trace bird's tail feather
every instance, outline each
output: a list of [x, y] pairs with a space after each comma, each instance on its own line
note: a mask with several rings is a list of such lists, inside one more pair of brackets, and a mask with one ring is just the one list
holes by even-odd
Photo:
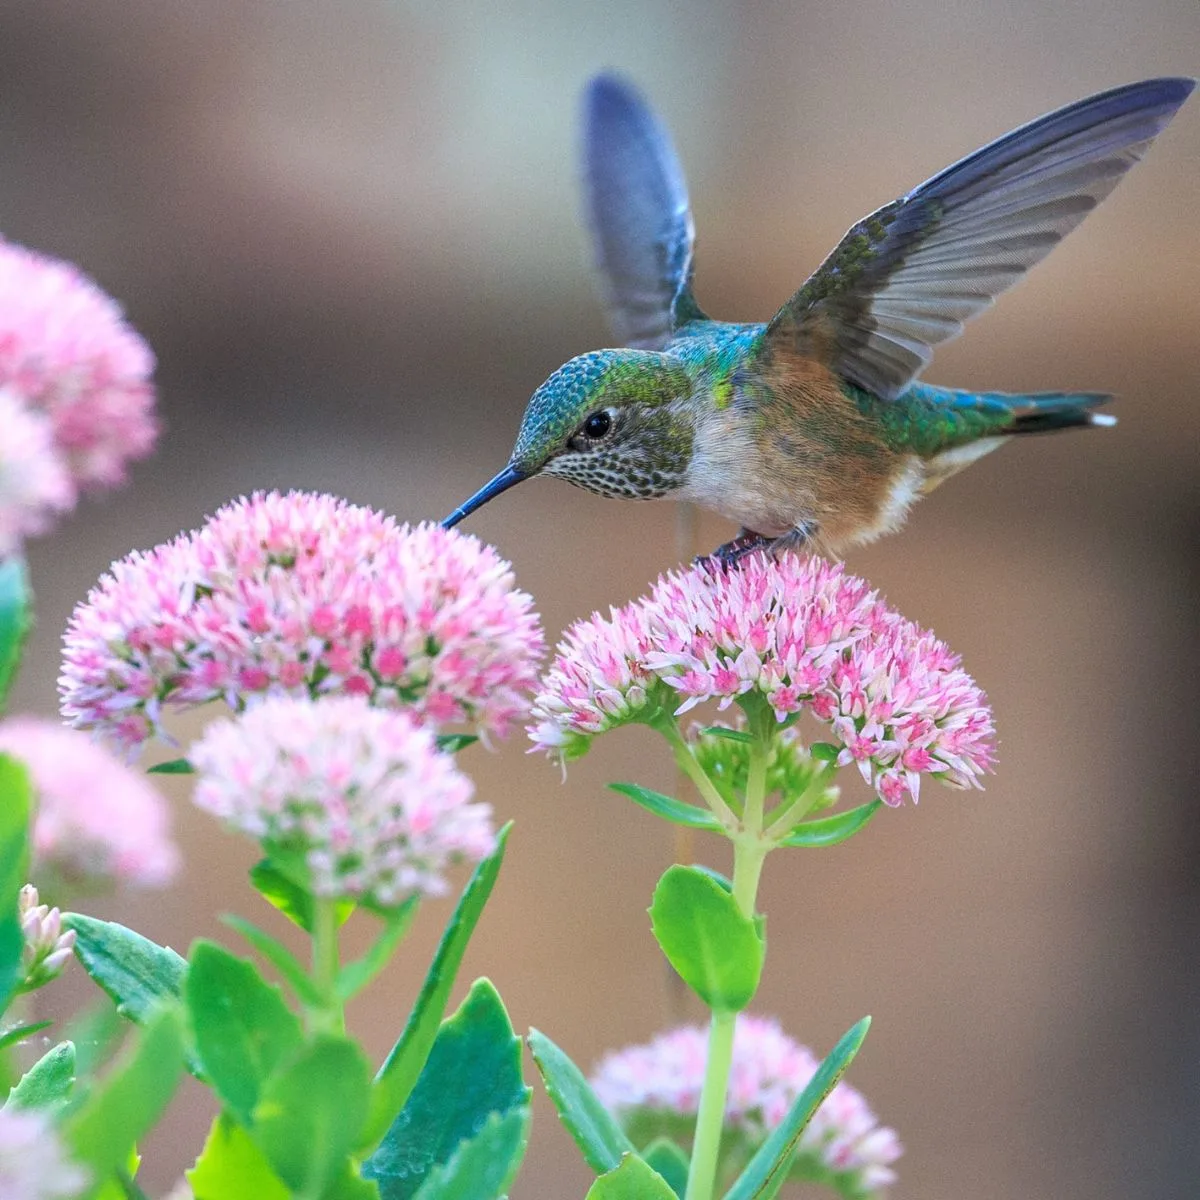
[[1080, 393], [1048, 392], [1005, 397], [1016, 420], [1004, 432], [1015, 434], [1040, 433], [1075, 427], [1116, 425], [1116, 418], [1110, 415], [1093, 411], [1111, 400], [1112, 395], [1104, 393]]

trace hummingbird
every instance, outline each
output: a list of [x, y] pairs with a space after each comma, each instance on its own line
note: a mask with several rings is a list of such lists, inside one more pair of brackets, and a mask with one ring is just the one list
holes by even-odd
[[1112, 397], [1097, 392], [982, 393], [935, 386], [918, 381], [936, 346], [950, 339], [1079, 224], [1140, 158], [1193, 90], [1193, 78], [1155, 78], [1105, 91], [1049, 113], [993, 141], [856, 223], [804, 284], [765, 325], [711, 320], [693, 294], [694, 227], [685, 179], [668, 131], [637, 88], [608, 72], [588, 83], [583, 104], [583, 176], [586, 208], [611, 326], [622, 346], [577, 355], [558, 369], [531, 395], [505, 467], [442, 522], [447, 529], [511, 486], [538, 475], [556, 476], [605, 497], [691, 501], [737, 522], [741, 532], [714, 553], [726, 565], [759, 548], [779, 552], [804, 547], [836, 555], [901, 527], [914, 500], [1013, 436], [1113, 424], [1114, 417], [1095, 411]]

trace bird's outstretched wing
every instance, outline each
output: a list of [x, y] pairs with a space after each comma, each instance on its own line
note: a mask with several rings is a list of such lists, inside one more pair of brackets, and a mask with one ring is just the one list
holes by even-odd
[[982, 310], [1040, 260], [1106, 196], [1162, 130], [1196, 85], [1190, 78], [1163, 78], [1144, 81], [1097, 94], [1044, 116], [983, 147], [855, 225], [812, 276], [771, 321], [763, 336], [763, 347], [784, 344], [798, 353], [819, 358], [844, 378], [888, 400], [897, 396], [928, 363], [934, 346], [960, 334], [965, 321]]
[[694, 229], [685, 180], [668, 132], [638, 91], [616, 75], [602, 74], [592, 80], [585, 91], [583, 109], [583, 179], [586, 208], [612, 326], [622, 345], [647, 349], [662, 349], [677, 326], [702, 316], [691, 295]]

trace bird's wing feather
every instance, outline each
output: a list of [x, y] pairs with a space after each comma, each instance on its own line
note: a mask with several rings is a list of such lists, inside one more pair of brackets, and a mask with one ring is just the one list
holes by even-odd
[[936, 345], [961, 333], [964, 322], [985, 308], [1044, 256], [1100, 202], [1144, 152], [1191, 92], [1196, 81], [1184, 78], [1151, 79], [1098, 94], [1034, 120], [975, 152], [853, 226], [821, 266], [771, 321], [764, 334], [764, 348], [783, 341], [798, 353], [817, 357], [846, 379], [882, 397], [893, 399], [927, 366]]
[[702, 316], [691, 295], [694, 229], [684, 176], [667, 130], [637, 90], [617, 76], [603, 73], [592, 80], [585, 92], [583, 120], [583, 175], [585, 202], [611, 323], [622, 345], [646, 349], [662, 349], [677, 326]]

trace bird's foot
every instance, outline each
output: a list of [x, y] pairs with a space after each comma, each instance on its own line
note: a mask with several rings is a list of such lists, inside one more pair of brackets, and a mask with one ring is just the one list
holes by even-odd
[[736, 538], [720, 546], [709, 555], [701, 556], [694, 560], [696, 565], [708, 565], [728, 570], [738, 565], [745, 558], [756, 551], [770, 549], [774, 540], [754, 531], [742, 530]]
[[771, 537], [746, 529], [741, 530], [736, 538], [720, 546], [709, 555], [697, 557], [694, 561], [696, 565], [709, 565], [727, 570], [737, 566], [743, 559], [756, 552], [763, 551], [777, 557], [784, 553], [801, 549], [810, 541], [815, 532], [816, 526], [806, 522], [780, 536]]

